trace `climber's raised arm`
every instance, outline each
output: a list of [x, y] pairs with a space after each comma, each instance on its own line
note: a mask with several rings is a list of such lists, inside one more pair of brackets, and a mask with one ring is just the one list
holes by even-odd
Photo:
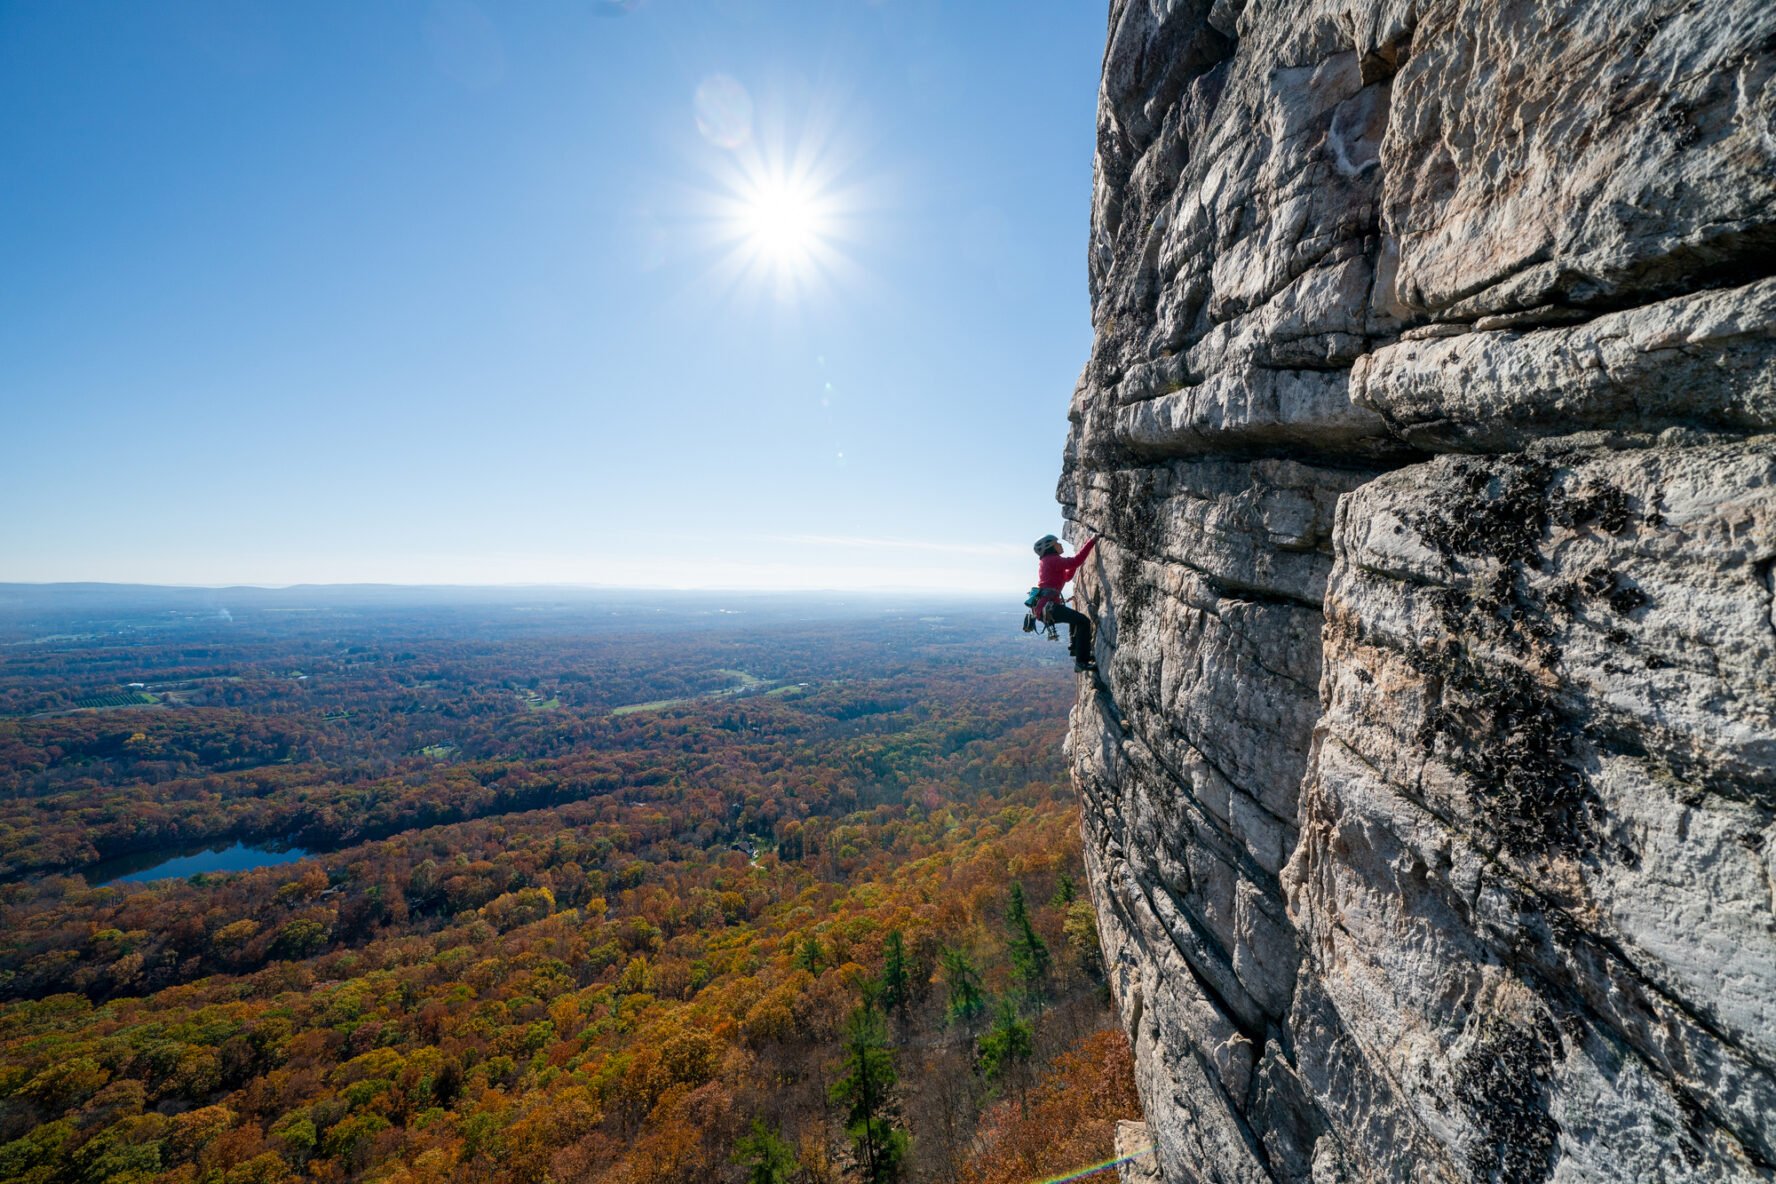
[[1086, 541], [1073, 556], [1062, 561], [1065, 564], [1068, 578], [1072, 577], [1082, 565], [1093, 549], [1097, 540], [1095, 536]]

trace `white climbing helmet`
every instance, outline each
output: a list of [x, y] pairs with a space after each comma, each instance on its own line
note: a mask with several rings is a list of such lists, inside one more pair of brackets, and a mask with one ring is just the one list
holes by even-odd
[[1051, 534], [1047, 534], [1035, 542], [1033, 546], [1035, 553], [1039, 556], [1045, 554], [1050, 547], [1061, 542], [1057, 537]]

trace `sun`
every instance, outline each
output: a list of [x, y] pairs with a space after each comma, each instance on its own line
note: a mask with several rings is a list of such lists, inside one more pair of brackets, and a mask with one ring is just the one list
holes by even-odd
[[[710, 188], [699, 188], [700, 219], [709, 230], [710, 265], [705, 286], [739, 300], [762, 296], [781, 305], [818, 306], [855, 287], [861, 275], [857, 253], [865, 222], [873, 208], [872, 183], [859, 162], [857, 149], [836, 133], [832, 118], [819, 114], [828, 104], [816, 102], [795, 127], [772, 104], [762, 108], [747, 134], [704, 135], [718, 152], [708, 164]], [[714, 116], [731, 108], [751, 117], [752, 107], [733, 101], [716, 111], [710, 99], [706, 122], [723, 123]]]
[[749, 160], [732, 176], [721, 204], [728, 267], [734, 269], [737, 280], [785, 301], [802, 300], [829, 283], [843, 259], [839, 246], [843, 218], [840, 201], [818, 173], [756, 158]]
[[780, 267], [799, 268], [809, 263], [826, 238], [818, 194], [809, 187], [786, 178], [760, 178], [749, 184], [749, 191], [740, 195], [742, 224], [750, 246], [760, 255]]

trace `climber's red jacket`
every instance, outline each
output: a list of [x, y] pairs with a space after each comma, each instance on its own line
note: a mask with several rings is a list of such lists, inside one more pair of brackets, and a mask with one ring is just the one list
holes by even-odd
[[1096, 537], [1086, 542], [1075, 555], [1068, 557], [1052, 552], [1039, 557], [1039, 587], [1052, 591], [1050, 595], [1042, 596], [1035, 607], [1039, 616], [1052, 603], [1060, 603], [1065, 586], [1095, 547]]

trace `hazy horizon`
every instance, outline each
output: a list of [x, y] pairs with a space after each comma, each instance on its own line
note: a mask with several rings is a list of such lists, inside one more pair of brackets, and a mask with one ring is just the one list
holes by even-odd
[[[95, 589], [214, 592], [235, 590], [261, 592], [357, 589], [511, 592], [544, 591], [599, 593], [660, 593], [694, 595], [800, 596], [827, 595], [868, 595], [899, 596], [911, 593], [927, 594], [928, 590], [889, 586], [875, 587], [744, 587], [594, 584], [590, 583], [437, 583], [369, 581], [334, 582], [302, 582], [287, 584], [225, 583], [212, 584], [192, 583], [159, 584], [135, 581], [67, 580], [27, 581], [0, 581], [0, 594], [13, 589]], [[990, 602], [1002, 599], [997, 589], [985, 592], [945, 591], [937, 596], [968, 602]]]

